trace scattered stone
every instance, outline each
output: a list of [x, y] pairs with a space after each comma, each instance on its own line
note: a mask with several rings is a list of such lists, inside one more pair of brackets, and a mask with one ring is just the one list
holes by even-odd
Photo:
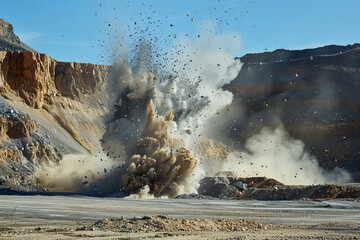
[[270, 229], [272, 228], [272, 226], [259, 223], [255, 221], [241, 220], [217, 219], [181, 219], [171, 218], [161, 215], [155, 216], [147, 216], [126, 220], [115, 220], [109, 225], [105, 219], [97, 222], [91, 226], [87, 227], [86, 229], [90, 229], [108, 230], [116, 232], [165, 232], [164, 235], [170, 236], [169, 234], [173, 235], [177, 232], [195, 232], [206, 231], [217, 232], [219, 231], [224, 232], [243, 231], [247, 230], [256, 231]]

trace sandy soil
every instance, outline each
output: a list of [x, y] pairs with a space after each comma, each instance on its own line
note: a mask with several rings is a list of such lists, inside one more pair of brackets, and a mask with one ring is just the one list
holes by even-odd
[[87, 239], [360, 239], [360, 203], [352, 200], [344, 201], [235, 201], [178, 199], [174, 200], [161, 199], [139, 200], [132, 200], [113, 198], [98, 198], [79, 196], [11, 196], [1, 195], [0, 200], [0, 239], [66, 239], [70, 238]]
[[[251, 227], [249, 229], [249, 224], [245, 221], [237, 221], [241, 228], [230, 230], [210, 230], [206, 227], [202, 230], [197, 230], [187, 231], [180, 227], [178, 230], [172, 230], [174, 226], [171, 223], [163, 225], [163, 228], [156, 231], [152, 229], [145, 230], [148, 225], [140, 225], [135, 223], [140, 220], [126, 220], [127, 223], [121, 224], [115, 228], [111, 227], [101, 227], [97, 224], [91, 224], [91, 222], [57, 221], [51, 221], [51, 223], [46, 223], [42, 220], [37, 220], [33, 219], [31, 221], [14, 224], [0, 228], [0, 239], [78, 239], [170, 239], [359, 239], [359, 230], [353, 229], [319, 229], [307, 227], [292, 226], [284, 227], [271, 226], [268, 228], [264, 225], [259, 229]], [[194, 229], [198, 226], [208, 224], [210, 220], [194, 220], [199, 222], [194, 225]], [[187, 219], [177, 219], [177, 222], [192, 221]], [[211, 220], [212, 224], [219, 220]], [[131, 226], [135, 228], [126, 228]]]
[[[173, 221], [169, 220], [167, 224], [162, 221], [157, 222], [149, 221], [149, 226], [140, 220], [124, 220], [122, 224], [117, 220], [100, 220], [101, 223], [106, 222], [107, 227], [102, 224], [85, 221], [53, 221], [49, 222], [42, 219], [21, 220], [11, 219], [14, 223], [6, 223], [1, 220], [0, 239], [100, 239], [360, 239], [359, 229], [349, 229], [339, 228], [333, 225], [326, 228], [315, 228], [307, 226], [277, 226], [265, 225], [254, 222], [250, 222], [242, 220], [235, 220], [226, 222], [222, 219], [209, 220], [199, 219], [192, 220], [186, 219], [175, 219], [179, 224], [173, 225]], [[231, 227], [223, 229], [215, 227], [219, 221], [223, 221]], [[182, 222], [189, 222], [193, 224], [192, 230], [184, 228]], [[156, 227], [156, 224], [161, 225], [161, 227]], [[178, 227], [177, 231], [173, 227]], [[158, 217], [151, 217], [155, 219]], [[214, 227], [214, 229], [209, 228]]]

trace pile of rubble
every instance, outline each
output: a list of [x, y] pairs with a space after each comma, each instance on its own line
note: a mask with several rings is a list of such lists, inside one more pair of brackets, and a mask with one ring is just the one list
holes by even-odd
[[263, 177], [242, 178], [230, 177], [205, 177], [200, 182], [200, 186], [198, 190], [198, 194], [186, 194], [176, 197], [181, 199], [185, 198], [208, 199], [227, 199], [250, 200], [293, 200], [316, 199], [330, 199], [353, 198], [360, 198], [360, 184], [334, 185], [335, 184], [323, 185], [311, 185], [307, 186], [295, 185], [285, 185], [274, 179]]
[[171, 218], [161, 215], [156, 216], [145, 216], [141, 218], [125, 219], [126, 218], [116, 219], [106, 219], [100, 220], [91, 226], [78, 230], [108, 230], [116, 232], [178, 232], [176, 231], [193, 232], [207, 231], [216, 232], [249, 231], [264, 230], [272, 228], [272, 226], [253, 221], [243, 220], [214, 219], [181, 219]]

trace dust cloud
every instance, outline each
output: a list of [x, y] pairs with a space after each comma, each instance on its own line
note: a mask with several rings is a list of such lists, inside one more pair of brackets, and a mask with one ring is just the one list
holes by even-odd
[[115, 162], [103, 153], [100, 153], [95, 156], [88, 154], [79, 155], [77, 154], [73, 154], [65, 155], [59, 163], [50, 163], [46, 165], [40, 166], [36, 174], [38, 180], [41, 185], [45, 187], [51, 192], [73, 192], [82, 193], [97, 192], [96, 183], [101, 179], [103, 179], [109, 170], [114, 169]]
[[231, 82], [238, 74], [242, 65], [240, 60], [234, 58], [231, 54], [235, 54], [240, 53], [241, 45], [241, 36], [237, 33], [233, 33], [225, 35], [218, 35], [214, 34], [216, 27], [208, 23], [204, 30], [200, 32], [201, 37], [192, 41], [185, 37], [180, 36], [179, 43], [173, 49], [172, 56], [166, 69], [171, 78], [162, 78], [155, 86], [155, 104], [161, 113], [167, 109], [173, 109], [179, 132], [183, 134], [190, 130], [195, 135], [201, 135], [209, 131], [210, 121], [216, 119], [219, 111], [231, 103], [233, 99], [232, 93], [223, 89], [224, 85]]
[[147, 186], [152, 194], [156, 197], [165, 196], [173, 198], [182, 193], [187, 193], [196, 191], [190, 178], [197, 165], [197, 161], [191, 155], [189, 150], [185, 149], [185, 144], [182, 139], [172, 138], [168, 131], [169, 126], [172, 124], [173, 117], [171, 109], [164, 117], [158, 116], [154, 108], [151, 99], [147, 107], [145, 125], [141, 135], [137, 142], [135, 151], [137, 154], [132, 156], [128, 168], [128, 172], [123, 178], [123, 186], [126, 192], [136, 192]]
[[292, 138], [281, 126], [273, 130], [266, 128], [262, 129], [260, 133], [249, 138], [245, 145], [245, 151], [234, 151], [230, 153], [222, 166], [222, 171], [233, 171], [237, 177], [242, 177], [265, 176], [269, 178], [273, 178], [285, 184], [292, 185], [301, 185], [339, 183], [345, 183], [351, 180], [350, 175], [343, 169], [337, 168], [332, 172], [327, 172], [320, 167], [318, 161], [315, 156], [311, 156], [305, 149], [305, 145], [302, 141]]
[[[233, 55], [239, 55], [241, 47], [241, 37], [237, 32], [219, 35], [215, 34], [216, 25], [207, 24], [204, 31], [200, 31], [199, 38], [193, 41], [186, 36], [177, 36], [177, 42], [166, 57], [158, 57], [154, 63], [156, 51], [150, 43], [145, 41], [139, 42], [139, 48], [133, 60], [129, 60], [129, 56], [124, 49], [124, 43], [120, 47], [114, 44], [114, 52], [121, 48], [120, 57], [115, 58], [108, 84], [109, 106], [113, 115], [103, 139], [104, 145], [123, 158], [114, 164], [111, 160], [103, 162], [104, 166], [94, 163], [88, 155], [82, 166], [77, 167], [78, 156], [66, 156], [58, 166], [50, 166], [39, 175], [40, 182], [52, 191], [67, 191], [86, 192], [100, 179], [104, 179], [100, 170], [121, 166], [122, 171], [117, 171], [118, 177], [108, 181], [101, 180], [102, 184], [115, 185], [114, 189], [122, 189], [133, 198], [172, 197], [185, 193], [196, 193], [199, 179], [205, 174], [212, 174], [216, 171], [233, 171], [236, 176], [243, 177], [264, 176], [274, 178], [286, 184], [297, 184], [336, 183], [350, 181], [349, 175], [343, 169], [337, 169], [331, 173], [325, 172], [319, 165], [316, 158], [307, 153], [304, 143], [291, 137], [282, 127], [271, 129], [264, 128], [259, 134], [249, 137], [244, 146], [238, 149], [228, 146], [222, 139], [226, 136], [217, 126], [221, 124], [229, 125], [236, 114], [241, 114], [241, 105], [236, 113], [227, 111], [233, 100], [232, 93], [222, 88], [238, 76], [242, 63]], [[94, 184], [88, 184], [81, 180], [85, 176], [95, 182]]]
[[[219, 117], [219, 112], [232, 102], [232, 93], [221, 88], [237, 76], [242, 64], [228, 53], [227, 44], [232, 47], [233, 52], [239, 51], [241, 44], [234, 40], [234, 36], [223, 36], [205, 33], [202, 38], [194, 42], [180, 36], [180, 44], [175, 46], [166, 69], [161, 72], [146, 73], [146, 76], [155, 76], [145, 78], [136, 70], [149, 68], [142, 66], [148, 64], [149, 55], [143, 55], [136, 60], [136, 67], [130, 65], [125, 69], [123, 64], [118, 74], [121, 86], [121, 92], [126, 92], [126, 97], [121, 97], [121, 104], [129, 107], [121, 107], [122, 112], [121, 116], [136, 125], [138, 129], [142, 126], [142, 132], [129, 154], [128, 171], [123, 178], [122, 184], [124, 189], [129, 193], [143, 191], [147, 185], [151, 194], [157, 197], [166, 195], [171, 198], [183, 193], [195, 193], [198, 184], [198, 180], [204, 173], [202, 167], [197, 167], [203, 156], [209, 156], [215, 165], [215, 159], [220, 154], [223, 158], [225, 147], [206, 137], [206, 132], [210, 131], [210, 122]], [[145, 100], [149, 100], [146, 111], [145, 121], [137, 114], [143, 110]], [[232, 43], [224, 42], [224, 39], [229, 39]], [[221, 146], [212, 150], [210, 146]], [[133, 84], [127, 80], [132, 78]], [[130, 87], [138, 85], [138, 89]], [[138, 84], [139, 79], [145, 80]], [[129, 108], [133, 111], [125, 111]], [[176, 50], [181, 47], [181, 51]]]

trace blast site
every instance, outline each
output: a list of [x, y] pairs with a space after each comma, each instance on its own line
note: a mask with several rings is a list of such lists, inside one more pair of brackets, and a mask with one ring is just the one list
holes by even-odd
[[[320, 7], [318, 3], [295, 3], [217, 0], [192, 2], [144, 1], [65, 1], [61, 3], [21, 1], [18, 10], [11, 1], [0, 3], [0, 161], [0, 239], [293, 239], [360, 239], [360, 44], [354, 40], [357, 36], [328, 19], [333, 10], [346, 15], [346, 9], [355, 9], [358, 3], [350, 1], [344, 6], [334, 0]], [[303, 26], [323, 32], [303, 44], [298, 44], [293, 32], [281, 36], [281, 27], [286, 34], [289, 26], [298, 27], [301, 36]], [[276, 21], [285, 22], [276, 11], [288, 10], [289, 24], [276, 25]], [[338, 31], [345, 34], [346, 44], [334, 37]], [[303, 17], [290, 14], [293, 8], [300, 8]], [[326, 16], [317, 25], [310, 19], [322, 15]], [[270, 48], [250, 50], [261, 42]], [[38, 13], [27, 22], [30, 9]], [[360, 18], [348, 10], [349, 19]], [[337, 24], [347, 24], [347, 17]], [[298, 19], [311, 18], [301, 24]], [[320, 29], [323, 23], [329, 28]], [[269, 39], [262, 38], [264, 31]]]

